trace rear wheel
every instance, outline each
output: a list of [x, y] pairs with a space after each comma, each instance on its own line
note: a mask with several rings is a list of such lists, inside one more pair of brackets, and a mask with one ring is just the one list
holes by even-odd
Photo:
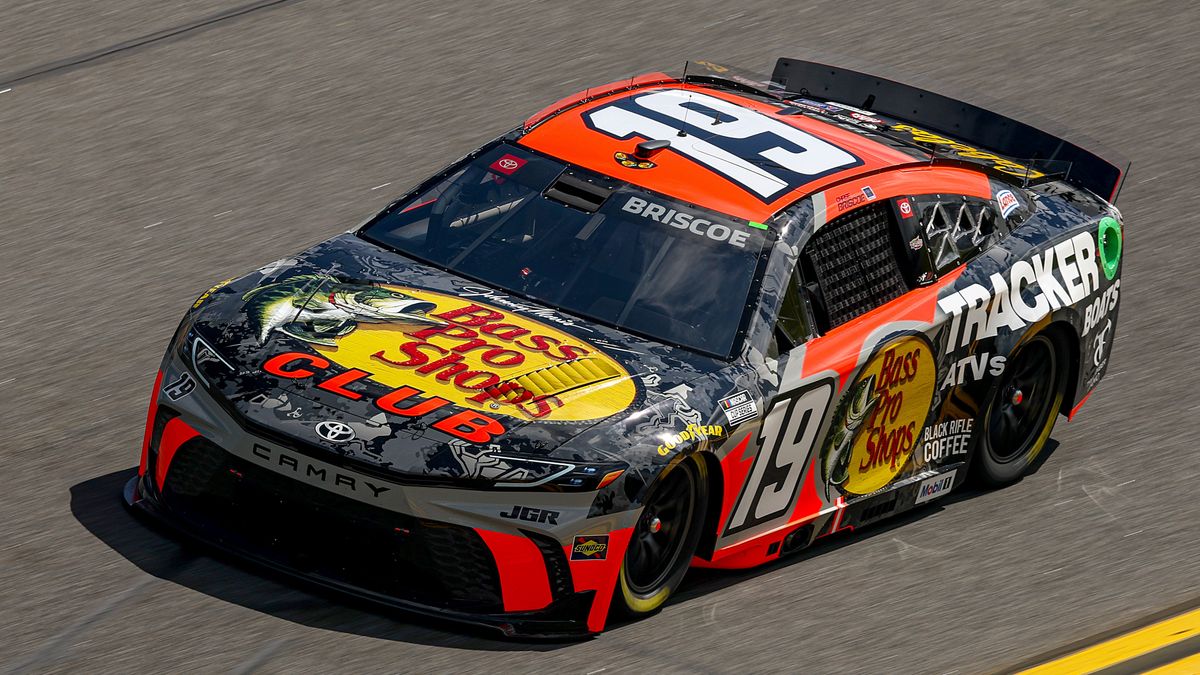
[[977, 477], [986, 485], [999, 487], [1013, 482], [1022, 476], [1045, 446], [1058, 416], [1064, 395], [1067, 369], [1065, 353], [1049, 335], [1042, 333], [1025, 342], [1009, 359], [1005, 371], [999, 378], [984, 411], [981, 444], [974, 463]]
[[654, 612], [662, 606], [683, 579], [698, 545], [708, 505], [708, 486], [706, 466], [701, 459], [689, 456], [668, 470], [652, 488], [642, 513], [635, 527], [620, 571], [618, 596], [626, 612], [636, 616]]

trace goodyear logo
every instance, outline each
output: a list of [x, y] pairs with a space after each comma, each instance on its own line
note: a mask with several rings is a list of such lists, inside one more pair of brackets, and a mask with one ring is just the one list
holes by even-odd
[[620, 364], [587, 342], [536, 321], [469, 299], [430, 291], [389, 285], [381, 287], [435, 306], [424, 313], [431, 321], [418, 325], [392, 322], [360, 323], [356, 329], [337, 338], [335, 345], [313, 345], [322, 356], [344, 367], [369, 371], [378, 382], [396, 388], [412, 385], [420, 388], [426, 396], [438, 397], [481, 412], [505, 414], [524, 419], [555, 421], [581, 421], [605, 418], [627, 408], [635, 399], [637, 387]]
[[607, 556], [608, 544], [609, 535], [587, 535], [585, 536], [576, 536], [573, 543], [571, 555], [571, 560], [605, 560]]
[[719, 425], [700, 425], [689, 423], [683, 432], [669, 435], [663, 444], [657, 447], [658, 454], [665, 456], [680, 445], [687, 442], [704, 440], [722, 437], [726, 434], [723, 427]]

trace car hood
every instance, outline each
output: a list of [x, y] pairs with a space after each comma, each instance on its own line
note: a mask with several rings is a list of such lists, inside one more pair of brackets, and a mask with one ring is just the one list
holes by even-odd
[[596, 425], [622, 426], [657, 401], [656, 393], [700, 378], [726, 364], [594, 323], [408, 259], [347, 233], [204, 294], [190, 313], [188, 336], [177, 344], [210, 390], [249, 425], [320, 452], [339, 454], [402, 474], [486, 478], [490, 456], [501, 454], [576, 462], [611, 462], [623, 459], [622, 445], [575, 447], [569, 441]]

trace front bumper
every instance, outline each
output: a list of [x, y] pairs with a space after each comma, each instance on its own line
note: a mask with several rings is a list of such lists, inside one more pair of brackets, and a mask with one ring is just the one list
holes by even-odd
[[383, 606], [441, 619], [497, 630], [507, 637], [546, 638], [552, 639], [579, 638], [594, 634], [589, 629], [587, 619], [595, 599], [596, 591], [588, 590], [572, 593], [539, 610], [507, 613], [473, 612], [409, 600], [359, 586], [298, 562], [267, 542], [254, 542], [226, 533], [214, 532], [203, 526], [178, 517], [157, 498], [147, 496], [143, 490], [144, 477], [134, 475], [124, 485], [123, 502], [138, 514], [149, 517], [180, 535], [220, 551], [299, 580]]
[[[498, 630], [505, 635], [535, 638], [578, 638], [603, 630], [630, 529], [631, 513], [588, 517], [590, 495], [535, 491], [492, 491], [404, 484], [335, 463], [337, 458], [316, 456], [249, 432], [202, 388], [181, 399], [158, 404], [158, 385], [172, 378], [161, 376], [150, 408], [139, 473], [125, 485], [124, 500], [133, 510], [166, 524], [179, 533], [293, 577], [386, 606]], [[505, 520], [501, 513], [517, 513], [513, 505], [555, 509], [559, 524]], [[574, 537], [585, 534], [608, 543], [606, 555], [572, 559]]]

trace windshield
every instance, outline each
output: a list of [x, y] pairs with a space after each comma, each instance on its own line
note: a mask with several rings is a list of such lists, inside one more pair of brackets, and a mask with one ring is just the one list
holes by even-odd
[[721, 357], [729, 357], [736, 346], [767, 232], [760, 226], [694, 207], [607, 177], [570, 168], [557, 161], [508, 144], [500, 144], [464, 164], [435, 186], [393, 207], [370, 223], [360, 235], [416, 258], [530, 299], [664, 342]]

